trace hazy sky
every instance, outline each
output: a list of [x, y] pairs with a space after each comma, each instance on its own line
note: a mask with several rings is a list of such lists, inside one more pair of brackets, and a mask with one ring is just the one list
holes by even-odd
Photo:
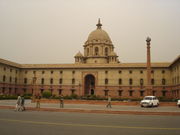
[[96, 29], [97, 20], [101, 17], [102, 27], [109, 35], [114, 45], [115, 49], [120, 61], [125, 63], [134, 62], [146, 62], [146, 37], [150, 36], [152, 40], [151, 45], [152, 62], [172, 62], [180, 53], [180, 0], [0, 0], [0, 58], [19, 63], [35, 63], [33, 64], [42, 63], [74, 63], [74, 56], [79, 51], [83, 52], [83, 45], [87, 38], [90, 32]]

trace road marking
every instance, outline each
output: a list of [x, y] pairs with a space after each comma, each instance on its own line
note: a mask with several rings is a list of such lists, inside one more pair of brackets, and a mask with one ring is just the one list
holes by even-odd
[[138, 129], [153, 130], [180, 130], [180, 128], [169, 128], [153, 127], [141, 127], [125, 126], [119, 126], [107, 125], [103, 125], [87, 124], [80, 124], [64, 123], [57, 123], [49, 122], [33, 121], [20, 120], [12, 119], [6, 119], [0, 118], [0, 121], [11, 122], [25, 123], [30, 124], [48, 125], [63, 126], [70, 126], [85, 127], [89, 127], [104, 128], [114, 128], [129, 129]]

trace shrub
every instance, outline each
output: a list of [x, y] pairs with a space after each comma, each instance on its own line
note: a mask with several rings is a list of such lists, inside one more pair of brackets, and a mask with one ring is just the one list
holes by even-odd
[[51, 92], [47, 91], [46, 91], [42, 93], [42, 97], [45, 98], [50, 98], [51, 96]]
[[7, 99], [5, 100], [10, 99], [17, 99], [17, 96], [13, 95], [0, 95], [0, 100]]
[[158, 97], [159, 101], [162, 102], [176, 102], [177, 100], [164, 97]]
[[32, 95], [33, 94], [27, 93], [29, 94], [24, 94], [24, 98], [27, 99], [31, 99]]

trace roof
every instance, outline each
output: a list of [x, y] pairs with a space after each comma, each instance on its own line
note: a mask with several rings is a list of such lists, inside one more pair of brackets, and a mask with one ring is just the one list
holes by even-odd
[[82, 53], [80, 51], [74, 56], [77, 57], [83, 57]]
[[100, 23], [100, 19], [99, 18], [98, 23], [96, 26], [97, 26], [97, 29], [91, 32], [88, 37], [87, 41], [89, 42], [94, 40], [101, 41], [107, 41], [105, 42], [109, 41], [111, 43], [112, 43], [110, 38], [107, 32], [101, 29], [103, 28], [101, 28], [102, 24]]
[[[119, 63], [117, 64], [22, 64], [22, 68], [78, 68], [76, 69], [85, 68], [89, 68], [87, 69], [91, 68], [93, 69], [94, 68], [146, 68], [146, 63]], [[155, 68], [168, 68], [170, 64], [171, 63], [152, 63], [151, 66]]]
[[[111, 69], [116, 68], [146, 68], [146, 63], [122, 63], [106, 64], [20, 64], [9, 61], [8, 60], [0, 59], [0, 63], [11, 66], [23, 69], [33, 69], [44, 68], [46, 69], [51, 68], [55, 69], [56, 68], [60, 68], [64, 69], [62, 68], [72, 69], [72, 68], [76, 69], [87, 68], [85, 69], [93, 68], [91, 69], [100, 68], [113, 68]], [[171, 64], [170, 62], [166, 62], [164, 63], [151, 63], [151, 67], [154, 68], [168, 68]]]
[[21, 64], [20, 64], [6, 60], [0, 58], [0, 63], [14, 67], [21, 68]]
[[106, 31], [105, 31], [101, 29], [97, 29], [93, 31], [89, 34], [87, 41], [97, 40], [104, 41], [111, 41], [110, 37], [109, 36]]
[[171, 66], [177, 62], [180, 61], [180, 55], [178, 56], [177, 56], [175, 60], [172, 62], [171, 62], [170, 66]]

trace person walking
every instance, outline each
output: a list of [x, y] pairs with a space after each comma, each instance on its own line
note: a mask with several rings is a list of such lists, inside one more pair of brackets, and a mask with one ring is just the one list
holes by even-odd
[[21, 111], [25, 111], [25, 99], [23, 95], [21, 98]]
[[38, 94], [36, 97], [36, 108], [40, 108], [40, 104], [41, 96]]
[[20, 110], [21, 100], [21, 96], [19, 95], [17, 99], [16, 106], [15, 107], [15, 111], [19, 111]]
[[60, 101], [60, 108], [64, 108], [64, 99], [63, 95], [60, 95], [59, 99]]
[[111, 97], [112, 96], [108, 95], [108, 101], [106, 107], [109, 108], [107, 107], [112, 108], [111, 103]]

